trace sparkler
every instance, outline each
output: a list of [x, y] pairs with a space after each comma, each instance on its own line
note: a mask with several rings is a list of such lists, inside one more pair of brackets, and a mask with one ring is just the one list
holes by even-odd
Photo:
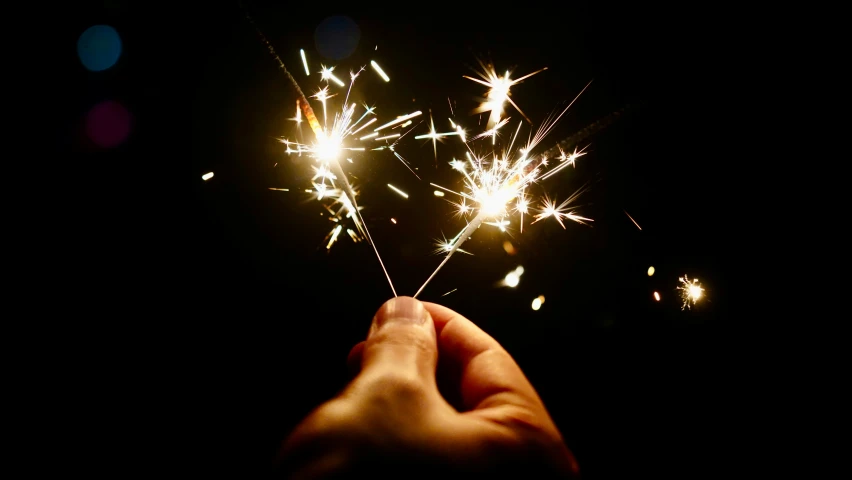
[[[395, 297], [397, 295], [390, 277], [360, 212], [356, 199], [356, 195], [341, 166], [340, 161], [345, 151], [365, 151], [365, 146], [354, 146], [354, 134], [373, 122], [374, 118], [359, 127], [360, 123], [368, 116], [374, 113], [374, 108], [366, 108], [356, 121], [355, 116], [357, 105], [348, 101], [354, 81], [364, 69], [363, 67], [357, 72], [350, 72], [350, 81], [341, 110], [334, 115], [331, 126], [328, 126], [327, 101], [330, 97], [328, 81], [331, 81], [342, 87], [346, 85], [333, 72], [335, 67], [321, 66], [321, 77], [328, 85], [312, 96], [322, 103], [323, 123], [319, 122], [306, 96], [273, 47], [256, 25], [251, 17], [247, 15], [258, 35], [289, 80], [297, 95], [297, 124], [301, 119], [298, 107], [310, 126], [315, 137], [310, 145], [281, 139], [287, 147], [287, 154], [307, 154], [316, 161], [314, 185], [319, 200], [325, 197], [333, 198], [340, 207], [330, 218], [339, 222], [343, 213], [346, 218], [351, 218], [359, 232], [364, 236], [372, 247]], [[416, 112], [399, 118], [374, 129], [372, 133], [377, 133], [387, 127], [395, 125], [420, 114]], [[338, 225], [332, 230], [327, 248], [331, 247], [343, 229], [343, 225]], [[299, 51], [307, 74], [309, 73], [306, 55]], [[357, 235], [348, 228], [347, 233], [356, 241]], [[375, 141], [393, 137], [376, 135]], [[389, 81], [385, 73], [382, 78]], [[384, 73], [379, 66], [378, 71]], [[337, 187], [338, 182], [342, 188]]]
[[[523, 147], [513, 151], [522, 123], [518, 125], [507, 150], [501, 154], [493, 152], [483, 156], [477, 156], [465, 140], [467, 163], [455, 159], [449, 164], [463, 175], [465, 189], [461, 193], [435, 184], [431, 185], [460, 197], [460, 201], [454, 204], [457, 208], [457, 214], [470, 219], [466, 226], [454, 239], [444, 259], [415, 294], [415, 299], [462, 245], [483, 223], [495, 226], [504, 231], [510, 223], [509, 218], [515, 214], [520, 216], [519, 224], [522, 233], [525, 214], [530, 214], [530, 201], [527, 192], [534, 184], [553, 175], [574, 162], [583, 154], [582, 150], [569, 154], [562, 153], [554, 167], [547, 171], [549, 160], [546, 156], [535, 156], [531, 153], [544, 139], [554, 126], [588, 87], [590, 81], [559, 115], [549, 117]], [[497, 128], [509, 121], [501, 119], [499, 113], [495, 116], [494, 111], [502, 111], [496, 100], [508, 98], [508, 87], [538, 72], [534, 72], [517, 80], [510, 80], [507, 72], [505, 77], [483, 75], [491, 81], [482, 81], [466, 77], [490, 87], [489, 97], [493, 103], [480, 106], [479, 111], [487, 107], [491, 110], [488, 135], [494, 140]], [[541, 201], [542, 207], [532, 223], [552, 217], [564, 228], [563, 218], [584, 224], [593, 220], [576, 214], [572, 204], [583, 191], [582, 189], [561, 203], [546, 197]], [[480, 134], [470, 141], [472, 142], [487, 135]], [[435, 138], [434, 127], [430, 135]], [[520, 112], [519, 108], [512, 102], [513, 106]]]
[[691, 309], [691, 306], [695, 304], [704, 297], [704, 289], [695, 277], [690, 283], [688, 276], [684, 275], [684, 277], [679, 277], [678, 281], [682, 284], [676, 288], [680, 291], [681, 298], [683, 301], [682, 310], [687, 308]]

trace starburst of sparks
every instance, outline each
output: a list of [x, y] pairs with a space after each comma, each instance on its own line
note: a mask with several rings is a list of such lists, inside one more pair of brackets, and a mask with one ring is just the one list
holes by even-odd
[[704, 289], [699, 282], [697, 278], [694, 278], [691, 282], [686, 274], [682, 277], [679, 277], [680, 284], [677, 288], [680, 292], [681, 299], [683, 300], [682, 310], [689, 309], [703, 298], [704, 298]]
[[[365, 224], [356, 201], [356, 193], [341, 166], [342, 158], [353, 164], [348, 152], [363, 152], [367, 150], [380, 150], [381, 148], [369, 148], [363, 142], [378, 142], [401, 138], [408, 134], [389, 134], [381, 131], [389, 127], [400, 128], [411, 125], [410, 119], [420, 115], [419, 111], [404, 115], [373, 129], [370, 134], [356, 135], [377, 121], [374, 108], [364, 105], [361, 111], [356, 103], [350, 103], [349, 98], [356, 79], [366, 67], [350, 72], [350, 80], [340, 110], [334, 114], [329, 125], [328, 102], [335, 94], [330, 93], [330, 82], [345, 88], [345, 83], [334, 73], [335, 67], [322, 65], [320, 75], [326, 85], [311, 96], [322, 104], [322, 122], [318, 119], [298, 84], [261, 33], [263, 39], [291, 81], [298, 94], [296, 116], [292, 119], [301, 127], [303, 114], [313, 133], [313, 141], [309, 143], [294, 142], [282, 137], [288, 155], [306, 155], [315, 161], [311, 192], [316, 194], [316, 200], [332, 202], [325, 205], [330, 220], [337, 224], [326, 237], [326, 248], [330, 250], [344, 230], [353, 241], [357, 242], [366, 239], [373, 248], [395, 296], [396, 290]], [[390, 80], [386, 73], [373, 61], [372, 66], [386, 82]], [[414, 173], [407, 161], [393, 149], [394, 143], [389, 146], [396, 157]], [[309, 74], [306, 58], [303, 49], [300, 53], [307, 74]], [[355, 230], [343, 226], [344, 220], [352, 221]]]
[[489, 88], [485, 101], [481, 103], [479, 107], [472, 112], [477, 113], [491, 112], [487, 124], [487, 129], [493, 129], [501, 120], [506, 102], [508, 102], [531, 124], [533, 124], [510, 97], [510, 91], [511, 87], [543, 71], [547, 70], [547, 67], [541, 69], [523, 76], [517, 79], [511, 79], [509, 70], [502, 76], [497, 74], [494, 66], [480, 61], [481, 70], [476, 72], [480, 78], [476, 78], [468, 76], [464, 76], [464, 78], [474, 81]]
[[[519, 123], [507, 149], [500, 151], [494, 150], [484, 155], [476, 155], [471, 145], [476, 139], [494, 135], [488, 132], [506, 124], [506, 120], [496, 117], [494, 125], [487, 131], [464, 142], [466, 163], [454, 158], [450, 163], [451, 167], [462, 175], [464, 187], [460, 192], [432, 183], [436, 187], [459, 197], [459, 202], [451, 202], [457, 207], [456, 214], [465, 218], [468, 224], [454, 239], [443, 261], [416, 293], [415, 298], [420, 293], [460, 246], [484, 223], [505, 231], [511, 224], [513, 216], [518, 215], [519, 230], [523, 232], [524, 216], [530, 213], [530, 190], [539, 182], [575, 162], [585, 152], [581, 150], [569, 155], [562, 154], [556, 167], [547, 171], [549, 160], [543, 156], [537, 156], [532, 153], [587, 87], [588, 83], [568, 106], [557, 115], [552, 115], [542, 124], [523, 147], [513, 150], [523, 123]], [[564, 219], [584, 224], [593, 220], [576, 214], [573, 204], [584, 188], [558, 205], [546, 196], [540, 201], [541, 205], [533, 223], [552, 217], [565, 229]], [[528, 75], [515, 81], [508, 80], [508, 74], [501, 79], [511, 85], [532, 75]], [[480, 81], [493, 89], [492, 85]]]

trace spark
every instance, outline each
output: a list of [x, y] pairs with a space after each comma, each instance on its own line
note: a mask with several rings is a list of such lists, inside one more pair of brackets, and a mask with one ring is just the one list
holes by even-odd
[[680, 291], [681, 298], [683, 301], [682, 310], [687, 308], [691, 309], [691, 306], [695, 304], [704, 297], [704, 289], [700, 284], [698, 280], [694, 278], [690, 283], [688, 276], [684, 275], [678, 279], [681, 285], [676, 288]]
[[642, 229], [634, 219], [624, 210], [624, 212], [637, 228], [641, 231]]
[[332, 73], [335, 67], [330, 67], [328, 68], [322, 65], [320, 74], [322, 79], [326, 81], [331, 80], [333, 81], [341, 87], [346, 87], [345, 83]]
[[659, 302], [661, 298], [659, 293], [656, 291], [654, 291], [653, 294], [655, 300]]
[[209, 172], [203, 175], [202, 174], [202, 178], [205, 182], [214, 176], [214, 172]]
[[310, 76], [310, 72], [308, 66], [306, 55], [304, 49], [300, 49], [300, 54], [303, 64], [305, 70], [306, 76]]
[[289, 189], [283, 188], [271, 188], [270, 186], [269, 190], [280, 191], [282, 191], [289, 192]]
[[383, 70], [375, 61], [371, 60], [371, 65], [374, 69], [385, 82], [390, 82], [390, 79]]
[[455, 135], [459, 135], [458, 131], [451, 132], [441, 133], [436, 132], [433, 119], [430, 114], [430, 121], [431, 129], [429, 133], [415, 136], [414, 139], [431, 139], [436, 160], [437, 160], [437, 149], [436, 145], [437, 141], [441, 141], [443, 137]]
[[654, 275], [655, 271], [655, 267], [651, 266], [650, 266], [647, 271], [647, 274], [649, 277]]
[[565, 229], [566, 229], [565, 225], [562, 220], [564, 218], [583, 224], [587, 221], [594, 221], [591, 219], [574, 214], [572, 209], [569, 205], [573, 199], [581, 193], [581, 191], [576, 193], [563, 202], [558, 206], [547, 198], [544, 199], [543, 203], [543, 207], [540, 214], [536, 215], [536, 220], [531, 223], [535, 223], [543, 219], [551, 217], [555, 218], [558, 223]]
[[377, 141], [385, 140], [395, 138], [400, 137], [400, 134], [392, 134], [390, 135], [384, 136], [376, 138], [374, 139]]
[[387, 184], [388, 187], [400, 195], [407, 199], [408, 198], [409, 198], [408, 194], [404, 192], [396, 187], [390, 184]]
[[437, 190], [433, 192], [435, 196], [440, 197], [444, 197], [444, 192]]
[[[541, 124], [522, 147], [513, 150], [522, 125], [519, 125], [509, 142], [509, 147], [503, 151], [496, 149], [483, 155], [477, 155], [468, 142], [464, 142], [467, 163], [455, 159], [449, 164], [462, 176], [464, 188], [459, 192], [435, 184], [431, 185], [460, 197], [456, 214], [467, 219], [467, 224], [458, 235], [453, 247], [413, 297], [417, 297], [457, 250], [483, 224], [494, 226], [505, 232], [510, 224], [509, 217], [519, 215], [519, 229], [523, 233], [524, 215], [530, 211], [530, 199], [528, 191], [553, 170], [546, 170], [547, 158], [532, 154], [561, 118], [589, 86], [590, 81], [561, 112], [552, 114]], [[553, 218], [566, 230], [565, 219], [586, 225], [594, 220], [578, 214], [573, 204], [586, 189], [585, 185], [558, 205], [545, 195], [541, 201], [541, 207], [532, 224], [547, 218]], [[566, 156], [554, 169], [563, 168], [574, 161], [583, 151]], [[506, 123], [499, 120], [488, 130], [495, 130]], [[485, 135], [479, 134], [474, 140]]]
[[[570, 154], [566, 154], [563, 150], [560, 149], [560, 154], [557, 158], [560, 162], [557, 167], [550, 170], [547, 174], [542, 176], [541, 180], [546, 180], [568, 166], [575, 167], [576, 159], [586, 154], [585, 147], [579, 151], [575, 148], [574, 152]], [[546, 156], [544, 161], [546, 162]]]
[[458, 290], [458, 288], [456, 288], [442, 295], [442, 297], [446, 296]]
[[396, 119], [378, 127], [373, 130], [377, 132], [383, 129], [406, 121], [410, 119], [418, 116], [422, 114], [421, 110], [415, 112], [401, 116]]
[[331, 238], [327, 245], [326, 249], [330, 249], [332, 246], [336, 241], [343, 227], [342, 225], [337, 225], [332, 231]]
[[291, 119], [297, 123], [297, 125], [298, 125], [302, 123], [302, 118], [301, 114], [300, 101], [298, 98], [296, 101], [296, 112], [294, 118]]
[[397, 224], [397, 222], [395, 218], [392, 218], [390, 219], [393, 224]]
[[523, 76], [517, 79], [510, 79], [510, 71], [506, 71], [505, 75], [499, 76], [492, 65], [487, 65], [480, 61], [481, 71], [476, 72], [480, 78], [475, 78], [466, 75], [462, 77], [471, 80], [489, 88], [486, 99], [473, 113], [478, 113], [491, 112], [487, 124], [487, 128], [490, 129], [499, 122], [502, 116], [504, 108], [506, 102], [508, 102], [526, 119], [528, 123], [532, 123], [510, 97], [510, 88], [515, 85], [543, 71], [547, 70], [547, 67]]
[[541, 307], [545, 300], [545, 298], [542, 294], [532, 301], [532, 305], [531, 306], [534, 311], [538, 311]]
[[[454, 244], [458, 241], [457, 237], [450, 240], [443, 238], [439, 240], [435, 240], [435, 249], [433, 253], [437, 254], [441, 254], [449, 252], [453, 250]], [[467, 251], [461, 249], [457, 249], [459, 252], [464, 253], [470, 255], [474, 255]]]

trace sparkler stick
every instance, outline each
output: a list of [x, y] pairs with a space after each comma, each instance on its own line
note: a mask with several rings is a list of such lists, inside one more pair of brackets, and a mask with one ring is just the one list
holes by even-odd
[[[305, 95], [297, 82], [266, 37], [252, 19], [250, 15], [246, 14], [247, 19], [252, 23], [258, 35], [287, 77], [296, 92], [302, 111], [318, 141], [322, 141], [327, 139], [326, 133], [317, 119]], [[352, 210], [357, 219], [356, 225], [366, 237], [372, 247], [395, 298], [398, 297], [390, 277], [375, 244], [362, 217], [351, 186], [336, 157], [326, 158], [335, 175], [339, 178], [344, 187], [344, 193], [352, 206]], [[336, 239], [339, 229], [335, 233], [332, 241]]]

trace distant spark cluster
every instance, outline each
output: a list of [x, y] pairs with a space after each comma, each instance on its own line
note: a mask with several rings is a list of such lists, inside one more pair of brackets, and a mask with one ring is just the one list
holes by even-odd
[[681, 310], [689, 308], [689, 309], [704, 297], [704, 289], [700, 284], [697, 278], [694, 278], [691, 282], [686, 274], [682, 277], [679, 277], [680, 284], [676, 289], [680, 291], [680, 295], [683, 302]]

